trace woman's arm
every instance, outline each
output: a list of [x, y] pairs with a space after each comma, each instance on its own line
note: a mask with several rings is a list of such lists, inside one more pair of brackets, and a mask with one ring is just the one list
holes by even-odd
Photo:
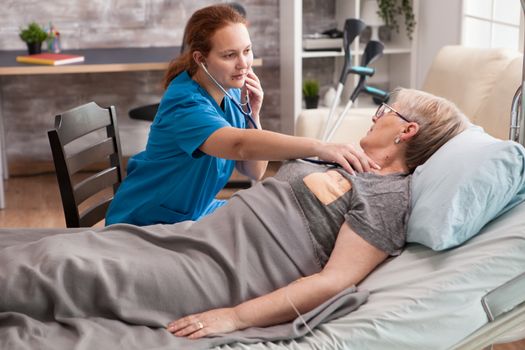
[[290, 302], [302, 313], [308, 312], [341, 291], [358, 283], [389, 255], [371, 245], [354, 232], [347, 224], [343, 224], [341, 228], [333, 251], [327, 264], [321, 272], [295, 282], [266, 295], [242, 303], [232, 308], [215, 309], [202, 313], [188, 316], [175, 321], [168, 325], [168, 330], [178, 336], [188, 336], [192, 338], [199, 338], [211, 334], [229, 332], [255, 326], [267, 326], [289, 321], [297, 316]]
[[353, 173], [353, 168], [359, 172], [368, 171], [372, 168], [377, 166], [369, 157], [349, 144], [326, 143], [311, 138], [291, 136], [264, 130], [250, 129], [241, 129], [230, 127], [223, 127], [212, 133], [199, 149], [206, 154], [222, 158], [237, 160], [263, 160], [278, 161], [318, 156], [322, 160], [339, 163], [348, 173]]
[[[262, 105], [264, 94], [260, 81], [256, 74], [250, 69], [247, 75], [243, 89], [241, 91], [241, 96], [248, 96], [252, 111], [252, 118], [256, 125], [252, 125], [247, 121], [249, 128], [263, 130], [260, 121], [260, 112]], [[249, 177], [254, 180], [260, 180], [263, 176], [266, 170], [268, 164], [268, 160], [256, 160], [247, 159], [236, 162], [236, 168], [240, 173]]]
[[244, 161], [236, 162], [236, 169], [242, 174], [256, 181], [261, 180], [267, 169], [268, 161], [256, 160], [258, 161], [252, 160], [246, 160]]
[[[241, 174], [245, 175], [254, 180], [258, 181], [262, 178], [266, 170], [268, 164], [268, 160], [254, 160], [249, 158], [242, 160], [236, 162], [236, 168]], [[254, 115], [254, 119], [257, 124], [258, 130], [263, 130], [262, 129], [259, 121], [259, 117]], [[254, 126], [250, 126], [251, 129], [257, 130], [252, 127]], [[206, 153], [202, 148], [201, 150]]]

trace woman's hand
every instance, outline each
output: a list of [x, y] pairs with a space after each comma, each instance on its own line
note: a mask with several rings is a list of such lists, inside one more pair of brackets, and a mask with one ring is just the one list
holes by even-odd
[[248, 94], [249, 100], [252, 110], [252, 116], [257, 122], [259, 118], [260, 108], [261, 110], [264, 94], [259, 78], [255, 74], [251, 68], [250, 69], [245, 80], [245, 84], [241, 91], [241, 100], [244, 104], [246, 94]]
[[214, 334], [221, 333], [228, 333], [242, 328], [240, 326], [241, 323], [236, 314], [233, 308], [222, 308], [220, 309], [215, 309], [201, 313], [187, 316], [174, 321], [167, 325], [167, 330], [176, 336], [183, 337], [187, 337], [191, 339], [195, 339]]
[[342, 166], [345, 170], [351, 174], [355, 174], [355, 171], [360, 172], [368, 172], [372, 169], [378, 170], [382, 168], [363, 152], [357, 149], [353, 146], [349, 144], [327, 143], [323, 143], [318, 153], [319, 158], [325, 161], [334, 162]]

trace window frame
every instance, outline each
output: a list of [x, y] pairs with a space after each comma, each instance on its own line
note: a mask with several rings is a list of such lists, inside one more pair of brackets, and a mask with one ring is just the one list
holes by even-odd
[[460, 40], [461, 44], [466, 46], [467, 29], [466, 22], [466, 18], [482, 21], [490, 24], [490, 36], [488, 40], [489, 45], [483, 46], [486, 48], [493, 48], [493, 29], [494, 25], [502, 25], [519, 29], [518, 30], [518, 43], [517, 48], [520, 52], [524, 52], [524, 18], [523, 11], [521, 7], [521, 0], [514, 0], [520, 2], [520, 15], [519, 24], [517, 25], [499, 20], [494, 19], [495, 9], [497, 5], [502, 4], [496, 0], [491, 0], [491, 13], [490, 18], [487, 18], [469, 14], [466, 13], [466, 2], [469, 0], [462, 0], [461, 32], [461, 36]]

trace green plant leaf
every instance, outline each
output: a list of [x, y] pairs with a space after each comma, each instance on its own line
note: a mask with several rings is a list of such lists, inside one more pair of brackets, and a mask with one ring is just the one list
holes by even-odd
[[37, 43], [45, 41], [47, 37], [47, 34], [41, 26], [35, 22], [31, 22], [26, 28], [20, 28], [20, 31], [19, 36], [24, 42], [29, 43]]
[[383, 20], [387, 26], [399, 33], [399, 24], [397, 20], [398, 16], [400, 15], [404, 18], [405, 26], [408, 38], [412, 40], [415, 27], [416, 23], [411, 0], [377, 0], [379, 9], [378, 14]]
[[319, 94], [319, 82], [316, 80], [312, 79], [308, 79], [303, 82], [303, 96], [307, 97], [308, 96], [318, 96]]

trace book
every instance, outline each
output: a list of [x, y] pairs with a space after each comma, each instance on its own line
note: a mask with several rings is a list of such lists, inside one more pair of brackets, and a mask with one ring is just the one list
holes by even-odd
[[38, 54], [29, 55], [21, 56], [17, 56], [16, 59], [17, 62], [34, 64], [53, 65], [61, 65], [82, 62], [84, 61], [84, 56], [66, 54], [48, 53], [42, 53]]

